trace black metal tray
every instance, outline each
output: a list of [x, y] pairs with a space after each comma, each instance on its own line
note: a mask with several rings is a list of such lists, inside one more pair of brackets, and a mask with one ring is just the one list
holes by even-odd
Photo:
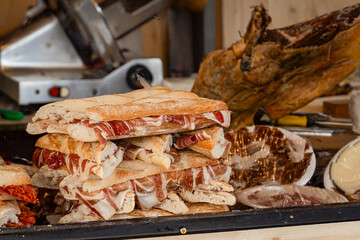
[[225, 231], [244, 230], [263, 228], [291, 226], [301, 225], [339, 222], [360, 220], [360, 202], [348, 202], [350, 203], [338, 204], [315, 205], [298, 207], [279, 208], [240, 210], [234, 210], [230, 212], [205, 214], [186, 215], [120, 220], [95, 222], [49, 225], [41, 225], [30, 227], [0, 229], [0, 239], [6, 239], [24, 238], [31, 239], [100, 239], [154, 237], [160, 236], [179, 235], [183, 233], [188, 234], [219, 232]]
[[[185, 232], [189, 234], [219, 232], [241, 230], [313, 224], [329, 223], [360, 220], [360, 202], [348, 202], [350, 203], [315, 205], [296, 207], [240, 210], [242, 208], [235, 205], [230, 212], [172, 216], [95, 222], [49, 225], [37, 225], [32, 227], [12, 228], [6, 228], [0, 229], [0, 239], [14, 239], [18, 238], [55, 240], [56, 239], [108, 239], [152, 237], [175, 235], [179, 235]], [[9, 131], [0, 133], [0, 152], [4, 159], [16, 163], [30, 163], [25, 159], [30, 160], [34, 149], [35, 142], [40, 136], [32, 136], [23, 131]], [[322, 171], [334, 152], [323, 159], [317, 157], [317, 169], [313, 177], [310, 181], [311, 185], [322, 186]]]

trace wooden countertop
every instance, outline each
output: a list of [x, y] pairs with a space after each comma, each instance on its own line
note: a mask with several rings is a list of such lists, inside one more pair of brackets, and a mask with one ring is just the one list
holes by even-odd
[[323, 224], [306, 225], [289, 227], [283, 227], [260, 229], [238, 231], [226, 232], [212, 233], [188, 235], [182, 235], [161, 237], [141, 239], [142, 240], [185, 240], [190, 239], [195, 240], [219, 240], [223, 239], [244, 240], [356, 240], [360, 239], [360, 221], [350, 221], [352, 222], [347, 222]]
[[0, 118], [0, 131], [12, 131], [25, 130], [26, 128], [27, 123], [30, 122], [33, 115], [32, 114], [30, 115], [25, 115], [23, 119], [21, 120], [10, 120], [2, 118]]

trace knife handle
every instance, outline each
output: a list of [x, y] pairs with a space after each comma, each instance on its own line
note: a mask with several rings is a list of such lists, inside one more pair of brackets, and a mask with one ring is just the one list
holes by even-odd
[[0, 113], [3, 118], [11, 120], [20, 120], [24, 118], [24, 114], [20, 112], [8, 110], [0, 110]]
[[288, 115], [285, 116], [280, 118], [276, 120], [275, 125], [286, 126], [295, 126], [306, 127], [308, 124], [308, 120], [306, 116]]

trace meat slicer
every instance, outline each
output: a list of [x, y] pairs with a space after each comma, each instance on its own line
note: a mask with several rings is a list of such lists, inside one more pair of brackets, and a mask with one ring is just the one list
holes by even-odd
[[99, 95], [127, 92], [140, 87], [138, 77], [139, 75], [153, 86], [161, 85], [163, 78], [162, 61], [157, 58], [138, 58], [130, 59], [125, 57], [120, 40], [168, 6], [171, 1], [161, 0], [110, 0], [106, 1], [80, 0], [38, 0], [36, 6], [28, 11], [31, 21], [19, 31], [2, 41], [0, 60], [0, 90], [21, 105], [41, 104], [69, 98], [81, 98]]

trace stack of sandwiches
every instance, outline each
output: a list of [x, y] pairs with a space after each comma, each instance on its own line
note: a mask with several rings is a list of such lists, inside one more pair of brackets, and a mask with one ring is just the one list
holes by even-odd
[[9, 164], [5, 164], [5, 163], [0, 156], [0, 227], [16, 227], [31, 226], [35, 224], [35, 213], [31, 211], [29, 207], [27, 206], [29, 203], [34, 204], [38, 202], [35, 189], [31, 186], [31, 180], [29, 176], [25, 170], [18, 166], [14, 166]]
[[71, 204], [60, 220], [61, 223], [140, 217], [160, 216], [218, 211], [227, 211], [229, 205], [234, 205], [236, 200], [232, 193], [233, 189], [228, 183], [232, 169], [221, 162], [221, 158], [226, 156], [230, 148], [230, 143], [224, 137], [223, 127], [228, 127], [230, 123], [230, 114], [224, 102], [202, 98], [193, 93], [181, 91], [173, 91], [164, 87], [155, 88], [138, 90], [128, 93], [82, 99], [73, 99], [52, 103], [41, 107], [28, 125], [27, 130], [30, 134], [47, 134], [38, 139], [33, 157], [33, 162], [39, 170], [32, 178], [33, 185], [43, 188], [59, 190], [55, 198], [63, 205], [67, 202]]

